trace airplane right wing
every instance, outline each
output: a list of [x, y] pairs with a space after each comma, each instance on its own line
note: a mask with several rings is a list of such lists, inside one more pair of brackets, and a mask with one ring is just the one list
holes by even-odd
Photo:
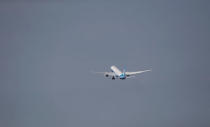
[[138, 74], [150, 71], [152, 70], [143, 70], [145, 71], [141, 71], [131, 72], [126, 72], [124, 73], [128, 76]]

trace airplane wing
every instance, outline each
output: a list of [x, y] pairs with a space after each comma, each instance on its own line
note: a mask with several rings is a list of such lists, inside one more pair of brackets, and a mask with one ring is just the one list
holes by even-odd
[[128, 76], [138, 74], [150, 71], [152, 70], [143, 70], [145, 71], [141, 71], [131, 72], [126, 72], [124, 73]]
[[109, 76], [115, 76], [115, 73], [113, 72], [93, 72], [93, 73], [106, 75]]

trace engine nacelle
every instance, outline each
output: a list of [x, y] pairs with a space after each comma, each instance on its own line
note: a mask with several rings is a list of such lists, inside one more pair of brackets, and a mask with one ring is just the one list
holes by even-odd
[[106, 77], [109, 77], [109, 75], [107, 74], [103, 75]]

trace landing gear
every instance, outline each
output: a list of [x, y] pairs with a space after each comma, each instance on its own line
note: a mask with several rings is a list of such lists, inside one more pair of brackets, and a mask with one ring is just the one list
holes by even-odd
[[112, 80], [115, 80], [115, 77], [113, 75]]

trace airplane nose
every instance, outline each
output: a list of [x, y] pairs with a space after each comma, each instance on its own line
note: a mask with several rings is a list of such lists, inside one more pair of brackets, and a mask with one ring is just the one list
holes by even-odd
[[122, 78], [122, 80], [127, 78], [125, 77], [120, 77], [121, 80]]
[[121, 76], [120, 74], [120, 79], [125, 79], [126, 77], [123, 73]]

